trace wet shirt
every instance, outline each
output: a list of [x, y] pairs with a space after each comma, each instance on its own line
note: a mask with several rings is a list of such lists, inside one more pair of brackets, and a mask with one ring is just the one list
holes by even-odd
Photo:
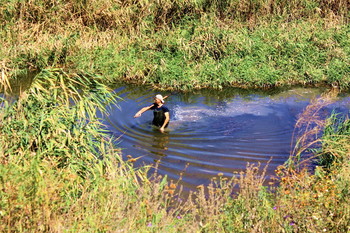
[[[154, 104], [151, 108], [151, 110], [153, 110], [154, 117], [152, 123], [154, 125], [158, 127], [161, 127], [163, 125], [166, 118], [165, 116], [165, 112], [169, 112], [169, 109], [165, 106], [163, 105], [160, 107], [159, 108], [157, 104]], [[169, 125], [167, 124], [165, 127], [166, 127]]]

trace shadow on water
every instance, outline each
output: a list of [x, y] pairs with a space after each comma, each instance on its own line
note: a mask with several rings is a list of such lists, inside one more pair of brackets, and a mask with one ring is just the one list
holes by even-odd
[[33, 80], [38, 73], [40, 73], [40, 71], [38, 70], [29, 70], [25, 69], [27, 70], [22, 70], [9, 80], [10, 81], [9, 86], [10, 84], [11, 89], [5, 89], [7, 90], [1, 89], [0, 92], [2, 93], [6, 92], [6, 95], [13, 96], [17, 96], [23, 91], [28, 89], [32, 83]]
[[[113, 108], [110, 116], [106, 121], [107, 126], [115, 137], [119, 137], [118, 146], [123, 148], [123, 156], [131, 155], [136, 158], [142, 156], [135, 165], [152, 164], [159, 161], [158, 172], [175, 181], [183, 174], [181, 182], [185, 189], [190, 190], [201, 184], [208, 184], [211, 178], [221, 172], [228, 177], [232, 177], [233, 173], [245, 170], [247, 163], [260, 163], [263, 168], [268, 162], [267, 177], [273, 175], [276, 168], [287, 160], [293, 147], [291, 144], [294, 127], [298, 117], [310, 102], [324, 91], [323, 89], [297, 88], [288, 90], [284, 89], [254, 92], [237, 89], [227, 89], [223, 91], [217, 91], [203, 90], [191, 93], [174, 93], [167, 99], [166, 104], [170, 111], [171, 119], [168, 129], [163, 133], [150, 125], [153, 116], [151, 111], [146, 112], [139, 118], [133, 118], [134, 114], [142, 107], [149, 106], [157, 92], [152, 90], [138, 87], [123, 87], [116, 88], [116, 92], [125, 100], [119, 103], [119, 108]], [[322, 112], [323, 117], [330, 116], [333, 110], [342, 113], [348, 113], [349, 105], [349, 94], [342, 94], [336, 102], [324, 108]], [[163, 96], [170, 93], [163, 92]]]

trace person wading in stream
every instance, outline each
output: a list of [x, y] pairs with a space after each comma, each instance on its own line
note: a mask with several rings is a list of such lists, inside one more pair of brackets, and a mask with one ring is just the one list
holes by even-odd
[[160, 127], [159, 130], [164, 133], [164, 129], [168, 126], [170, 119], [169, 109], [165, 106], [164, 105], [164, 101], [168, 96], [163, 97], [162, 95], [158, 94], [157, 94], [154, 99], [154, 103], [150, 106], [146, 107], [144, 107], [137, 112], [134, 116], [134, 118], [140, 117], [143, 113], [149, 110], [153, 110], [154, 117], [152, 122], [152, 126], [153, 125], [157, 127]]

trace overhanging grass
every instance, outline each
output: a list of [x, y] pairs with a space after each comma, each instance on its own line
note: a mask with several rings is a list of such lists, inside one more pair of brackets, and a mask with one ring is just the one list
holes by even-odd
[[[2, 231], [22, 231], [45, 232], [51, 231], [102, 232], [124, 231], [143, 232], [214, 232], [235, 231], [296, 232], [349, 231], [349, 163], [348, 128], [344, 127], [345, 131], [332, 131], [324, 140], [323, 152], [328, 164], [327, 170], [319, 166], [314, 174], [282, 166], [276, 171], [280, 182], [279, 188], [272, 193], [262, 186], [264, 175], [257, 166], [249, 166], [245, 173], [234, 174], [232, 180], [218, 175], [208, 187], [201, 187], [186, 201], [177, 198], [178, 186], [156, 175], [152, 181], [146, 176], [148, 168], [134, 169], [129, 162], [123, 162], [95, 115], [97, 109], [104, 110], [105, 102], [115, 100], [104, 84], [120, 81], [152, 85], [157, 88], [193, 89], [207, 87], [222, 88], [228, 85], [247, 87], [263, 87], [298, 84], [327, 84], [349, 88], [349, 45], [348, 4], [344, 1], [224, 1], [220, 2], [202, 1], [147, 1], [116, 3], [112, 1], [18, 1], [14, 0], [0, 6], [1, 22], [0, 39], [3, 46], [0, 50], [2, 90], [11, 90], [11, 79], [32, 69], [42, 71], [34, 80], [33, 86], [21, 94], [20, 99], [13, 103], [2, 101], [0, 132], [0, 215]], [[238, 183], [241, 188], [236, 197], [231, 199], [232, 190]], [[332, 161], [343, 161], [333, 167]], [[75, 69], [86, 71], [74, 73]]]
[[[181, 189], [175, 181], [169, 181], [155, 173], [152, 177], [147, 176], [148, 167], [136, 168], [132, 166], [133, 159], [122, 161], [118, 150], [105, 132], [96, 115], [97, 108], [103, 111], [106, 101], [115, 102], [115, 96], [100, 82], [100, 78], [81, 73], [66, 73], [58, 69], [44, 71], [36, 77], [30, 89], [22, 93], [16, 102], [3, 101], [0, 113], [1, 118], [0, 131], [0, 209], [1, 231], [60, 232], [64, 231], [83, 232], [113, 232], [117, 231], [136, 232], [249, 232], [253, 231], [270, 232], [319, 232], [323, 231], [338, 232], [345, 232], [349, 230], [350, 208], [349, 203], [349, 133], [348, 120], [336, 122], [336, 130], [329, 128], [323, 140], [323, 156], [337, 159], [329, 160], [327, 168], [318, 167], [313, 175], [306, 170], [298, 170], [290, 166], [281, 166], [276, 171], [278, 186], [271, 184], [264, 186], [265, 170], [256, 165], [248, 165], [246, 171], [239, 174], [233, 173], [232, 178], [224, 177], [220, 173], [212, 179], [208, 186], [200, 186], [186, 200], [179, 196]], [[233, 190], [237, 190], [237, 185], [241, 188], [232, 196]], [[333, 122], [339, 120], [333, 117]]]

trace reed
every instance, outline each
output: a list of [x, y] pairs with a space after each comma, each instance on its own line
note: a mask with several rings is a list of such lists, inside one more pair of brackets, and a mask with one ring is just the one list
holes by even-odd
[[[316, 157], [308, 155], [308, 151], [311, 151], [316, 148], [320, 148], [321, 143], [322, 143], [325, 137], [321, 138], [321, 134], [323, 136], [326, 129], [326, 133], [329, 130], [327, 126], [334, 117], [333, 115], [328, 119], [322, 114], [322, 110], [327, 106], [333, 103], [336, 99], [339, 93], [339, 88], [334, 88], [327, 91], [317, 98], [311, 100], [311, 102], [298, 117], [294, 130], [292, 138], [291, 146], [292, 150], [290, 156], [290, 160], [288, 163], [292, 166], [299, 164], [300, 162], [304, 163], [311, 160]], [[303, 159], [302, 154], [306, 154]]]
[[125, 82], [151, 85], [159, 89], [183, 89], [187, 90], [209, 87], [221, 89], [226, 86], [252, 87], [263, 88], [300, 84], [305, 85], [339, 85], [343, 88], [349, 88], [349, 66], [348, 7], [347, 1], [313, 1], [309, 0], [283, 1], [141, 1], [135, 3], [131, 1], [43, 1], [37, 0], [28, 2], [18, 1], [9, 1], [2, 5], [0, 13], [1, 23], [0, 38], [1, 44], [0, 61], [5, 65], [2, 71], [8, 77], [15, 78], [20, 71], [54, 68], [78, 69], [105, 76], [105, 83]]
[[336, 167], [342, 164], [347, 162], [348, 158], [349, 147], [348, 147], [346, 142], [349, 138], [349, 127], [350, 122], [348, 118], [342, 117], [338, 117], [335, 113], [327, 120], [325, 130], [323, 137], [324, 141], [323, 143], [325, 150], [319, 150], [319, 165], [328, 168], [334, 166]]
[[[135, 159], [123, 161], [117, 148], [97, 116], [99, 112], [108, 113], [107, 104], [117, 104], [118, 98], [107, 86], [116, 82], [147, 84], [160, 89], [192, 89], [209, 87], [218, 89], [231, 86], [267, 88], [275, 86], [300, 84], [307, 85], [325, 84], [345, 88], [349, 88], [349, 2], [344, 0], [242, 1], [119, 1], [21, 1], [13, 0], [0, 3], [0, 33], [1, 91], [7, 94], [18, 92], [18, 99], [1, 99], [0, 122], [0, 231], [31, 232], [229, 232], [348, 232], [350, 219], [349, 192], [349, 132], [348, 121], [334, 117], [328, 122], [315, 117], [326, 101], [315, 101], [305, 110], [296, 127], [307, 124], [306, 131], [298, 131], [299, 139], [289, 164], [277, 168], [275, 182], [266, 184], [264, 170], [257, 165], [249, 165], [244, 172], [227, 177], [217, 174], [208, 186], [200, 186], [185, 199], [181, 195], [181, 189], [176, 182], [155, 174], [148, 176], [149, 167], [134, 168], [132, 163]], [[320, 150], [312, 158], [321, 162], [314, 172], [308, 171], [301, 154], [319, 142]], [[323, 139], [317, 136], [327, 126]], [[28, 86], [19, 85], [25, 80]]]
[[[130, 232], [270, 232], [320, 231], [343, 232], [348, 231], [349, 214], [349, 170], [348, 121], [340, 121], [334, 129], [330, 128], [325, 135], [321, 156], [336, 157], [336, 160], [330, 160], [327, 167], [319, 166], [313, 174], [304, 169], [295, 169], [291, 166], [282, 166], [277, 169], [275, 183], [266, 183], [265, 169], [261, 169], [259, 165], [250, 164], [245, 171], [225, 177], [220, 173], [212, 179], [208, 186], [201, 185], [185, 199], [177, 181], [170, 180], [155, 173], [148, 175], [150, 166], [133, 168], [133, 157], [126, 161], [121, 159], [120, 152], [101, 124], [97, 116], [97, 110], [107, 113], [106, 103], [115, 104], [118, 99], [102, 82], [103, 78], [92, 76], [84, 72], [68, 73], [61, 69], [44, 70], [36, 76], [30, 88], [20, 94], [19, 98], [11, 101], [2, 99], [0, 134], [0, 209], [1, 231], [32, 232], [94, 232], [98, 231], [109, 232], [123, 231]], [[309, 106], [308, 111], [318, 109]]]
[[1, 17], [7, 21], [12, 23], [22, 21], [32, 24], [41, 23], [44, 21], [50, 22], [52, 28], [57, 27], [60, 21], [77, 22], [83, 26], [94, 27], [103, 30], [119, 28], [129, 31], [137, 30], [144, 26], [154, 26], [155, 28], [172, 26], [189, 17], [200, 17], [204, 14], [213, 14], [219, 19], [230, 19], [239, 20], [244, 22], [255, 21], [269, 17], [286, 17], [287, 20], [318, 16], [323, 17], [335, 16], [342, 17], [345, 21], [348, 16], [349, 5], [348, 1], [340, 0], [329, 1], [323, 0], [300, 0], [286, 1], [288, 0], [276, 1], [261, 0], [253, 1], [246, 0], [240, 1], [236, 0], [228, 1], [195, 1], [191, 0], [181, 1], [171, 1], [167, 0], [159, 1], [137, 1], [139, 2], [127, 1], [117, 2], [109, 0], [97, 1], [92, 0], [84, 1], [48, 1], [38, 0], [29, 2], [15, 1], [8, 1], [2, 5]]
[[[349, 213], [347, 210], [349, 201], [347, 187], [348, 187], [349, 177], [343, 173], [349, 169], [349, 148], [346, 142], [349, 138], [348, 134], [349, 132], [348, 121], [337, 117], [333, 115], [328, 119], [323, 116], [320, 110], [331, 103], [337, 96], [340, 90], [334, 89], [311, 102], [311, 103], [300, 116], [296, 125], [296, 130], [303, 129], [297, 137], [297, 142], [290, 159], [285, 166], [280, 166], [275, 173], [281, 178], [276, 199], [276, 210], [282, 211], [284, 216], [283, 220], [289, 223], [291, 232], [298, 230], [310, 232], [328, 231], [337, 232], [347, 231], [350, 229], [343, 223], [349, 220]], [[344, 175], [344, 179], [339, 178]]]

